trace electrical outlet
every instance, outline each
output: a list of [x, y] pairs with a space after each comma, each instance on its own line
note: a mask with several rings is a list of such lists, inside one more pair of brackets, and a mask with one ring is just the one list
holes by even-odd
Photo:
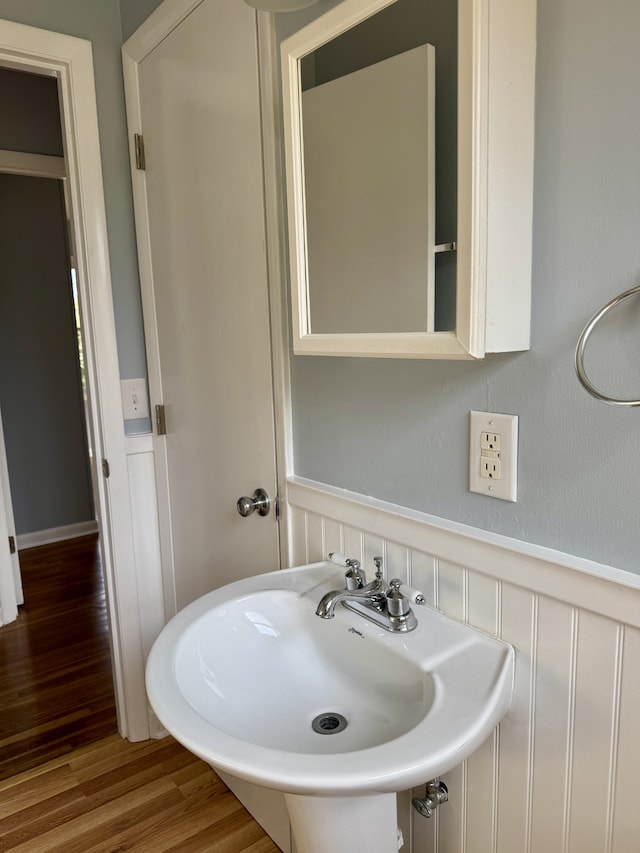
[[517, 501], [517, 486], [518, 416], [471, 411], [470, 419], [469, 491], [513, 502]]
[[480, 443], [481, 450], [486, 450], [500, 452], [501, 448], [501, 434], [494, 432], [482, 432]]
[[499, 480], [501, 479], [501, 461], [499, 457], [490, 457], [482, 455], [480, 463], [480, 476], [484, 478]]

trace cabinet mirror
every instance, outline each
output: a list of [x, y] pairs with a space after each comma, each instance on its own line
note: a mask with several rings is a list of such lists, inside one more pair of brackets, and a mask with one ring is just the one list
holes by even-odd
[[483, 357], [487, 352], [526, 349], [529, 337], [533, 139], [533, 80], [535, 60], [535, 0], [344, 0], [282, 42], [283, 102], [294, 352], [301, 354], [452, 358]]

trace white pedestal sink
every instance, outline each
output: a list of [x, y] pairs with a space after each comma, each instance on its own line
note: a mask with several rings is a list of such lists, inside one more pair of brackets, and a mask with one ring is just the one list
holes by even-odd
[[482, 743], [509, 708], [513, 675], [512, 647], [424, 606], [414, 608], [420, 624], [409, 634], [392, 634], [339, 605], [334, 619], [322, 620], [314, 612], [324, 592], [343, 587], [343, 572], [328, 562], [248, 578], [212, 592], [185, 608], [166, 625], [153, 647], [147, 665], [147, 689], [152, 706], [163, 725], [184, 746], [221, 771], [251, 783], [284, 792], [298, 853], [334, 853], [338, 850], [365, 850], [369, 853], [391, 853], [397, 849], [395, 793], [426, 782], [456, 766]]
[[398, 849], [397, 813], [396, 795], [388, 793], [347, 797], [313, 796], [293, 794], [285, 794], [293, 835], [296, 840], [297, 853], [329, 853], [366, 851], [366, 853], [391, 853]]

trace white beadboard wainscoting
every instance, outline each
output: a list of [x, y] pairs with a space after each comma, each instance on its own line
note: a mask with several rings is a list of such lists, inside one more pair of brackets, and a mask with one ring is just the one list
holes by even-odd
[[637, 801], [640, 779], [640, 576], [298, 478], [288, 481], [291, 566], [321, 560], [333, 549], [358, 558], [371, 574], [375, 554], [383, 555], [386, 579], [397, 576], [424, 592], [428, 602], [448, 615], [504, 639], [516, 648], [515, 686], [511, 709], [492, 737], [460, 767], [444, 776], [451, 798], [429, 821], [412, 810], [409, 793], [399, 797], [399, 815], [407, 849], [413, 853], [633, 853], [640, 850], [640, 806]]
[[[139, 633], [143, 659], [145, 663], [152, 644], [164, 626], [166, 621], [161, 566], [160, 537], [157, 503], [157, 490], [154, 464], [153, 437], [149, 434], [126, 437], [126, 455], [130, 505], [132, 523], [137, 609], [136, 616], [139, 626]], [[140, 718], [145, 720], [147, 731], [145, 737], [163, 737], [166, 733], [146, 700], [144, 708], [140, 710]], [[137, 675], [144, 679], [144, 671]]]
[[156, 481], [152, 440], [151, 435], [144, 434], [126, 438], [127, 466], [133, 527], [133, 545], [140, 604], [139, 611], [143, 652], [145, 660], [155, 639], [166, 623], [162, 581], [159, 527], [156, 498]]

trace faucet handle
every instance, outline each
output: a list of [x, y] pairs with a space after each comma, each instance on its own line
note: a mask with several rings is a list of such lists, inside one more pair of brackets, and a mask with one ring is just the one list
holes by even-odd
[[402, 583], [401, 579], [395, 578], [390, 581], [390, 589], [387, 595], [387, 607], [388, 613], [392, 616], [406, 616], [411, 610], [409, 601], [400, 590]]
[[376, 571], [375, 572], [375, 576], [377, 583], [379, 589], [381, 593], [386, 595], [389, 589], [389, 587], [383, 577], [382, 568], [383, 558], [380, 556], [374, 556], [373, 559]]
[[345, 576], [345, 589], [351, 591], [361, 589], [366, 583], [366, 577], [364, 571], [362, 570], [360, 561], [354, 558], [350, 558], [343, 554], [338, 552], [330, 552], [328, 555], [330, 561], [346, 569]]
[[365, 573], [361, 568], [360, 562], [355, 559], [348, 559], [347, 562], [348, 567], [345, 573], [345, 589], [352, 591], [362, 589], [366, 583], [366, 578]]
[[346, 567], [358, 562], [358, 561], [348, 557], [344, 554], [340, 552], [333, 551], [328, 553], [328, 559], [333, 563], [339, 566]]

